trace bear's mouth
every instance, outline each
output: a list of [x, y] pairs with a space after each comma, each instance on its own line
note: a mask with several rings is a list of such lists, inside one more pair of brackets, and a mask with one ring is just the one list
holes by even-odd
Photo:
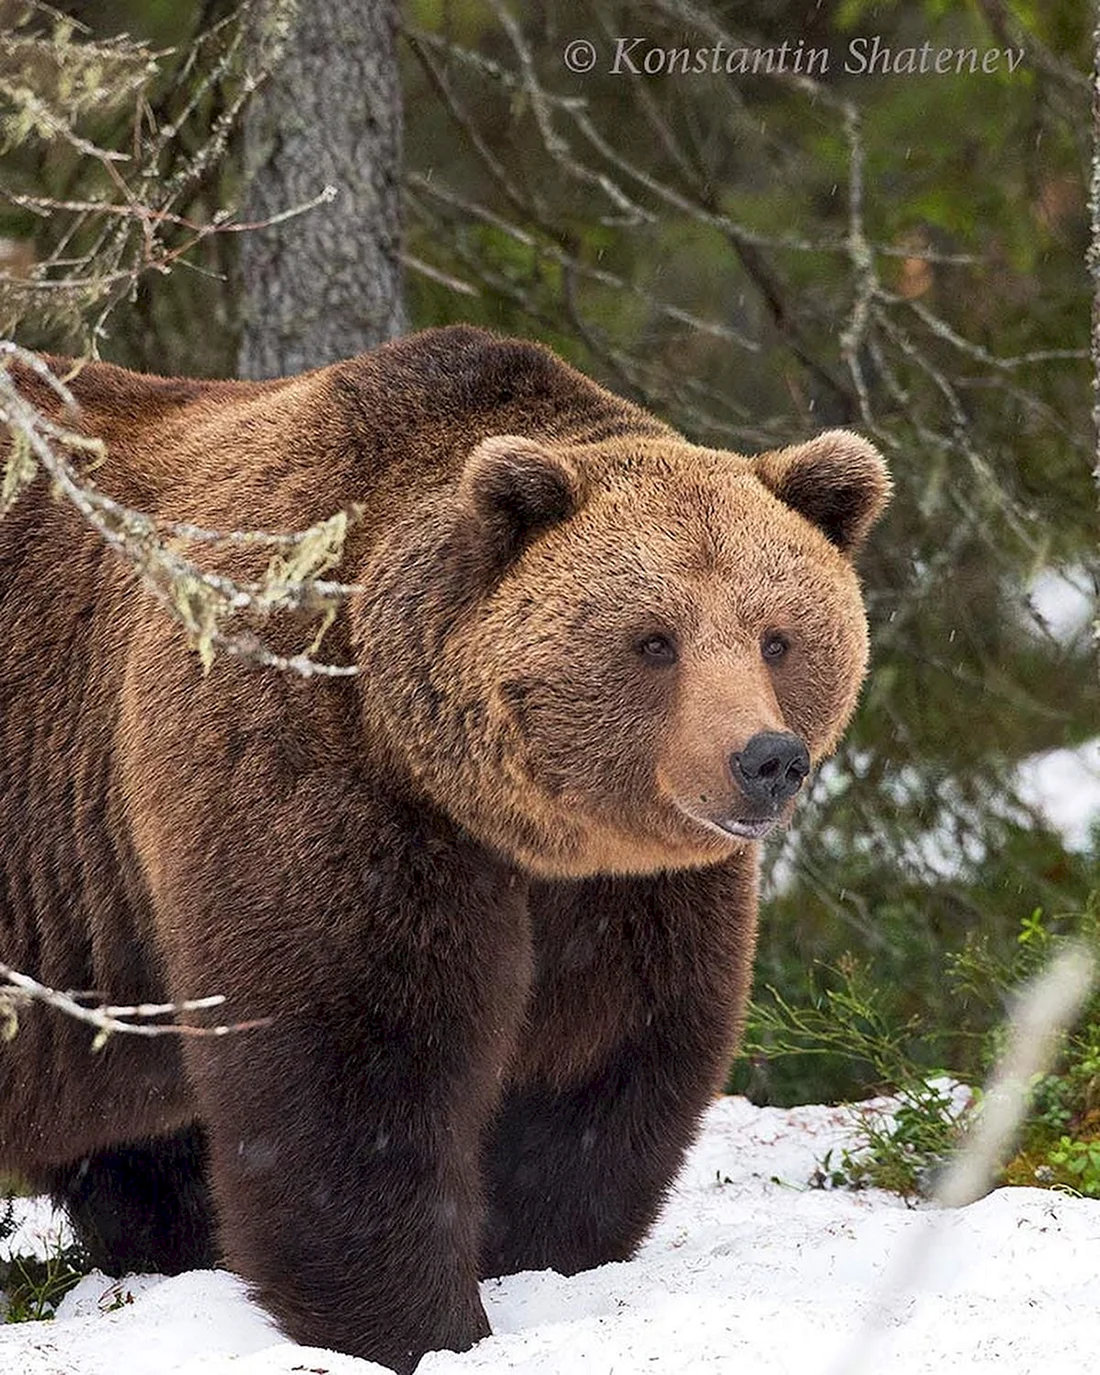
[[767, 835], [776, 825], [779, 817], [757, 819], [738, 819], [720, 820], [713, 823], [728, 834], [744, 839], [757, 840]]
[[681, 813], [697, 824], [705, 827], [710, 831], [745, 840], [758, 840], [769, 834], [782, 819], [780, 815], [760, 818], [738, 818], [718, 819], [702, 816], [677, 801], [676, 805]]

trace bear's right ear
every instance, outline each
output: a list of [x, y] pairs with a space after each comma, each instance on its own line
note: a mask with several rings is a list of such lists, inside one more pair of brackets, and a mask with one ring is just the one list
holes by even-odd
[[566, 459], [524, 436], [496, 435], [483, 440], [470, 454], [460, 482], [460, 496], [472, 509], [501, 563], [511, 562], [538, 533], [571, 517], [581, 501], [581, 482], [575, 469]]

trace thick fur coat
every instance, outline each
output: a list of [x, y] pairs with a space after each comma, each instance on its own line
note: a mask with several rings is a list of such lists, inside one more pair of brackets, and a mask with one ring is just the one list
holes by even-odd
[[[179, 1269], [225, 1259], [294, 1338], [410, 1370], [425, 1350], [466, 1347], [488, 1332], [477, 1277], [546, 1266], [567, 1272], [630, 1256], [649, 1226], [733, 1054], [749, 980], [756, 922], [755, 839], [789, 814], [805, 770], [836, 746], [865, 673], [868, 636], [852, 556], [886, 501], [889, 480], [872, 446], [841, 430], [755, 460], [694, 446], [652, 416], [595, 385], [540, 347], [463, 327], [431, 331], [300, 377], [254, 384], [166, 380], [88, 364], [70, 382], [81, 412], [64, 418], [108, 444], [96, 482], [113, 497], [152, 513], [216, 529], [296, 530], [354, 502], [364, 508], [336, 575], [363, 587], [325, 639], [324, 655], [359, 667], [356, 678], [308, 681], [220, 657], [205, 677], [179, 630], [110, 550], [38, 478], [0, 526], [0, 959], [57, 988], [92, 990], [115, 1003], [225, 993], [219, 1019], [267, 1023], [220, 1039], [116, 1037], [92, 1055], [87, 1029], [39, 1006], [23, 1011], [16, 1040], [0, 1049], [0, 1166], [21, 1171], [67, 1206], [96, 1261], [110, 1269]], [[241, 549], [202, 556], [239, 577], [257, 573], [262, 556]], [[26, 394], [56, 415], [51, 393], [27, 375]]]

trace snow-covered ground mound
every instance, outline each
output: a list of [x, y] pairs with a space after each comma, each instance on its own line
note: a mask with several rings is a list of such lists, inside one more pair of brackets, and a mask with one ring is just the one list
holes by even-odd
[[[531, 1375], [673, 1375], [699, 1371], [749, 1375], [908, 1375], [995, 1370], [1002, 1375], [1074, 1375], [1095, 1365], [1100, 1349], [1100, 1203], [1032, 1189], [1004, 1189], [955, 1214], [910, 1208], [884, 1193], [823, 1192], [806, 1187], [818, 1160], [851, 1140], [846, 1111], [834, 1108], [759, 1109], [734, 1097], [719, 1101], [651, 1238], [635, 1260], [566, 1279], [548, 1272], [488, 1282], [482, 1289], [495, 1334], [468, 1353], [433, 1353], [419, 1367], [425, 1375], [515, 1371]], [[91, 1274], [63, 1300], [55, 1321], [0, 1326], [0, 1371], [17, 1375], [365, 1375], [381, 1366], [287, 1343], [229, 1273], [201, 1272], [168, 1279], [137, 1277], [117, 1284]], [[25, 1205], [25, 1223], [4, 1249], [41, 1249], [56, 1219], [36, 1200]]]

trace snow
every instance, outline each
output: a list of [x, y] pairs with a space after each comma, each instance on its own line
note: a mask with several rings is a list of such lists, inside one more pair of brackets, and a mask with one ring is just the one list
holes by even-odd
[[1082, 851], [1088, 847], [1095, 829], [1100, 823], [1100, 737], [1078, 747], [1057, 749], [1033, 756], [1021, 763], [1017, 774], [1021, 798], [1040, 813], [1051, 828], [1061, 833], [1068, 849]]
[[[727, 1372], [731, 1375], [844, 1375], [888, 1370], [892, 1375], [995, 1370], [1005, 1375], [1075, 1375], [1095, 1362], [1100, 1306], [1100, 1202], [1032, 1189], [1001, 1189], [959, 1212], [907, 1208], [900, 1200], [878, 1192], [819, 1191], [806, 1186], [825, 1153], [852, 1144], [851, 1114], [843, 1108], [760, 1109], [737, 1097], [718, 1100], [652, 1235], [635, 1260], [567, 1278], [546, 1272], [487, 1282], [482, 1293], [495, 1334], [467, 1353], [432, 1353], [418, 1368], [426, 1375], [510, 1372], [538, 1375]], [[286, 1342], [230, 1273], [197, 1272], [173, 1278], [87, 1276], [61, 1303], [55, 1321], [0, 1326], [0, 1371], [24, 1375], [379, 1375], [380, 1365]], [[42, 1200], [26, 1200], [20, 1229], [4, 1250], [47, 1252], [60, 1224]]]
[[1095, 613], [1095, 590], [1089, 569], [1079, 564], [1046, 567], [1035, 575], [1028, 589], [1028, 601], [1032, 613], [1046, 633], [1063, 644], [1070, 643], [1087, 630]]

